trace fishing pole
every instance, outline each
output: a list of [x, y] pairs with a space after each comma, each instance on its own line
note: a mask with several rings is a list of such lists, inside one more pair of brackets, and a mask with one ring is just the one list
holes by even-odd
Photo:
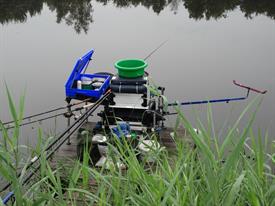
[[[44, 121], [50, 119], [55, 118], [61, 116], [69, 117], [73, 116], [73, 112], [79, 111], [83, 109], [85, 109], [90, 106], [92, 105], [90, 104], [86, 105], [85, 105], [81, 107], [76, 108], [72, 110], [68, 113], [69, 112], [64, 112], [50, 116], [43, 118], [35, 120], [20, 124], [21, 125], [17, 125], [20, 127], [28, 125], [35, 123]], [[15, 126], [11, 126], [6, 128], [7, 130], [17, 127]]]
[[[88, 98], [84, 100], [83, 101], [71, 104], [69, 104], [66, 106], [64, 106], [53, 109], [46, 111], [36, 114], [28, 116], [23, 118], [22, 120], [25, 120], [40, 116], [51, 113], [64, 109], [68, 108], [69, 107], [77, 106], [78, 105], [89, 101], [90, 100], [92, 99], [90, 98]], [[3, 123], [3, 125], [7, 125], [16, 122], [14, 121], [11, 121]]]
[[[228, 98], [218, 99], [206, 100], [192, 101], [177, 103], [169, 103], [168, 106], [187, 105], [207, 104], [212, 103], [220, 103], [224, 102], [228, 103], [232, 101], [238, 101], [247, 99], [250, 93], [250, 91], [261, 94], [265, 94], [267, 91], [268, 90], [261, 91], [257, 89], [238, 83], [234, 80], [233, 79], [233, 84], [237, 86], [242, 88], [247, 89], [247, 91], [246, 96], [240, 97]], [[168, 113], [165, 115], [174, 115], [178, 113], [176, 113]]]
[[160, 45], [148, 54], [143, 60], [147, 60], [149, 58], [156, 52], [166, 43], [170, 40], [168, 39], [164, 41], [163, 41]]
[[[49, 145], [46, 147], [45, 152], [49, 152], [46, 156], [46, 160], [47, 160], [53, 155], [55, 151], [59, 149], [74, 132], [85, 123], [85, 122], [100, 105], [111, 93], [111, 92], [112, 91], [108, 90], [103, 97], [98, 100], [80, 117], [70, 126], [57, 138]], [[41, 165], [42, 164], [38, 164], [24, 179], [22, 183], [22, 185], [26, 184], [40, 167]], [[27, 170], [33, 166], [40, 159], [42, 154], [38, 154], [40, 155], [34, 157], [28, 165], [26, 169]], [[3, 187], [0, 192], [3, 192], [11, 186], [11, 183], [9, 183]], [[14, 194], [13, 193], [13, 192], [8, 193], [8, 198], [3, 198], [8, 201]], [[21, 175], [21, 171], [17, 176], [18, 177], [22, 176]], [[55, 145], [56, 144], [57, 144], [55, 148], [54, 149], [50, 151]]]
[[[169, 38], [170, 39], [167, 39], [160, 44], [159, 46], [146, 56], [143, 60], [146, 60], [152, 56], [150, 55], [152, 55], [158, 50], [166, 43], [176, 35], [176, 32], [173, 32]], [[193, 29], [185, 32], [185, 35], [195, 33], [199, 31], [199, 29], [200, 31], [202, 27], [198, 27], [198, 28]]]

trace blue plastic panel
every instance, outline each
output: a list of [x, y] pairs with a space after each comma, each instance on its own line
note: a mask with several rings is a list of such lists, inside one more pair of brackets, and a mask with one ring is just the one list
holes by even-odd
[[92, 50], [90, 51], [77, 61], [71, 74], [65, 86], [66, 88], [67, 89], [73, 86], [74, 81], [75, 79], [79, 79], [78, 77], [89, 62], [90, 61], [92, 56], [94, 52], [94, 50]]
[[[81, 73], [87, 65], [91, 59], [92, 56], [95, 50], [91, 50], [76, 62], [75, 66], [65, 86], [66, 90], [66, 97], [68, 97], [72, 99], [79, 99], [79, 97], [84, 98], [82, 97], [88, 98], [92, 98], [93, 100], [97, 100], [105, 93], [108, 88], [110, 84], [111, 76], [107, 75], [97, 74], [83, 74]], [[101, 87], [97, 89], [93, 90], [79, 89], [77, 89], [77, 84], [75, 83], [83, 77], [96, 78], [104, 78], [105, 80]]]

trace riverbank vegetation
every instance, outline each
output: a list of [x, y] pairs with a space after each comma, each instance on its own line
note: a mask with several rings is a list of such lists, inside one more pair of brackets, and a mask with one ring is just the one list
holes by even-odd
[[[61, 163], [54, 166], [46, 158], [45, 148], [54, 137], [44, 140], [41, 130], [39, 129], [38, 142], [35, 148], [19, 145], [20, 123], [23, 116], [24, 98], [22, 97], [17, 111], [10, 95], [7, 91], [12, 119], [16, 122], [12, 131], [8, 131], [0, 121], [1, 132], [0, 151], [0, 175], [5, 181], [11, 183], [9, 189], [0, 194], [3, 199], [9, 190], [14, 193], [14, 201], [9, 201], [8, 205], [149, 205], [247, 205], [258, 206], [262, 205], [271, 206], [275, 205], [275, 183], [274, 166], [275, 162], [274, 151], [274, 142], [268, 142], [273, 144], [269, 155], [266, 150], [268, 135], [264, 137], [260, 134], [253, 134], [252, 127], [256, 115], [256, 111], [259, 106], [258, 99], [251, 101], [225, 136], [218, 139], [213, 129], [213, 119], [210, 106], [207, 113], [208, 121], [205, 127], [197, 118], [199, 129], [195, 130], [179, 108], [175, 108], [178, 114], [173, 137], [177, 147], [172, 151], [168, 151], [164, 148], [154, 151], [148, 156], [139, 161], [135, 150], [126, 143], [117, 142], [109, 146], [110, 156], [114, 162], [123, 161], [128, 169], [122, 170], [115, 165], [107, 170], [90, 167], [88, 144], [84, 149], [82, 162], [78, 161], [72, 161], [69, 167]], [[36, 168], [27, 166], [35, 156], [39, 156], [40, 167], [33, 178], [26, 182], [30, 172]], [[178, 135], [176, 131], [179, 125], [183, 125], [192, 141], [192, 144], [183, 137]], [[244, 129], [240, 133], [238, 126], [242, 119], [247, 113], [251, 116]], [[146, 164], [146, 158], [154, 158], [155, 164]], [[32, 156], [25, 159], [24, 150], [31, 151]]]

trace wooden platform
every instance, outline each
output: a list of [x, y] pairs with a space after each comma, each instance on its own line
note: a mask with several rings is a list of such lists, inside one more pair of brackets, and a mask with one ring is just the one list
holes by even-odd
[[[77, 159], [77, 133], [73, 134], [70, 139], [70, 144], [68, 144], [64, 143], [55, 154], [51, 160], [52, 163], [55, 164], [58, 162], [67, 163], [71, 163]], [[160, 133], [160, 144], [168, 149], [174, 149], [176, 145], [173, 139], [170, 134], [171, 132], [175, 132], [173, 128], [164, 128]], [[186, 133], [184, 129], [182, 128], [175, 131], [177, 132], [177, 136], [181, 138], [185, 138], [186, 137]], [[81, 127], [83, 128], [90, 129], [94, 127], [96, 123], [91, 122], [87, 122]]]
[[[67, 170], [67, 168], [71, 168], [72, 166], [78, 158], [77, 153], [77, 146], [78, 142], [77, 137], [77, 133], [76, 133], [71, 137], [70, 142], [70, 144], [63, 144], [51, 159], [51, 165], [55, 168], [62, 166], [62, 170]], [[173, 139], [169, 133], [174, 132], [174, 128], [166, 128], [161, 131], [160, 135], [160, 139], [159, 141], [161, 145], [166, 147], [169, 150], [174, 151], [176, 145]], [[89, 188], [96, 191], [97, 186], [98, 186], [96, 182], [93, 178], [89, 178]], [[176, 132], [177, 132], [177, 136], [183, 139], [186, 137], [186, 133], [184, 129], [178, 129]], [[82, 126], [82, 128], [85, 128], [89, 130], [95, 126], [95, 123], [91, 123], [89, 122]], [[85, 201], [84, 199], [80, 198], [76, 198], [77, 205], [83, 205]], [[66, 179], [67, 177], [65, 176], [60, 177]], [[65, 192], [64, 196], [65, 198], [67, 194]], [[64, 175], [67, 172], [63, 172]], [[82, 179], [82, 177], [79, 178]]]
[[[62, 170], [67, 170], [67, 168], [72, 168], [72, 166], [76, 163], [74, 162], [78, 159], [77, 152], [77, 143], [78, 145], [77, 137], [77, 133], [76, 133], [71, 137], [70, 142], [70, 144], [63, 144], [50, 160], [51, 164], [53, 168], [52, 169], [61, 167]], [[175, 131], [171, 128], [166, 128], [161, 131], [160, 136], [160, 141], [159, 141], [161, 145], [166, 147], [168, 151], [176, 151], [174, 150], [176, 146], [174, 141], [171, 137], [170, 133]], [[89, 181], [89, 187], [93, 190], [98, 187], [96, 181], [92, 178], [90, 178]], [[183, 139], [186, 135], [186, 134], [184, 129], [178, 129], [177, 132], [178, 137], [182, 138]], [[82, 126], [85, 128], [89, 129], [93, 128], [95, 124], [89, 122]], [[81, 199], [77, 199], [77, 205], [83, 205], [83, 200]], [[68, 177], [64, 176], [60, 178], [62, 178], [66, 179]], [[62, 174], [66, 174], [66, 172], [62, 172]], [[79, 178], [82, 179], [82, 177]]]

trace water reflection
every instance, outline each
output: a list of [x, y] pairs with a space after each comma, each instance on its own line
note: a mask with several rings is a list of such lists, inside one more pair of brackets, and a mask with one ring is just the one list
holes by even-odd
[[18, 22], [22, 23], [26, 21], [28, 17], [31, 17], [35, 15], [40, 14], [42, 10], [44, 5], [47, 5], [51, 11], [56, 13], [56, 22], [59, 23], [63, 21], [68, 25], [72, 25], [77, 33], [80, 33], [81, 31], [88, 32], [89, 24], [93, 22], [92, 14], [93, 12], [92, 6], [90, 0], [66, 0], [62, 1], [56, 0], [0, 0], [0, 24], [6, 24], [12, 22]]
[[[158, 14], [167, 7], [170, 7], [171, 11], [176, 14], [182, 5], [189, 11], [189, 17], [197, 20], [204, 19], [208, 20], [212, 18], [215, 19], [226, 18], [228, 12], [238, 8], [243, 12], [246, 18], [252, 18], [253, 16], [261, 14], [270, 17], [271, 19], [275, 19], [275, 1], [267, 0], [189, 0], [95, 0], [105, 5], [111, 3], [117, 7], [128, 7], [133, 6], [135, 7], [141, 5], [149, 9]], [[44, 5], [48, 6], [51, 11], [56, 13], [56, 20], [58, 24], [63, 21], [68, 25], [72, 25], [78, 34], [82, 31], [86, 33], [89, 29], [89, 25], [93, 22], [93, 16], [92, 18], [93, 10], [91, 0], [62, 0], [64, 1], [56, 0], [0, 0], [0, 23], [5, 24], [11, 22], [25, 22], [27, 18], [39, 14], [42, 10]]]
[[189, 11], [190, 18], [198, 19], [202, 19], [204, 18], [208, 20], [212, 18], [217, 19], [224, 17], [227, 17], [227, 12], [235, 10], [233, 9], [239, 8], [243, 12], [245, 17], [251, 18], [255, 15], [263, 14], [275, 20], [275, 1], [265, 0], [252, 0], [254, 1], [248, 0], [183, 0], [185, 8]]
[[32, 17], [33, 16], [40, 13], [43, 7], [43, 0], [0, 0], [0, 20], [1, 24], [5, 24], [11, 22], [25, 22], [27, 19], [28, 15]]
[[46, 2], [51, 11], [55, 11], [56, 13], [57, 23], [59, 23], [63, 20], [65, 21], [67, 25], [72, 25], [77, 33], [79, 33], [83, 30], [86, 34], [87, 30], [88, 32], [89, 24], [93, 22], [92, 14], [93, 12], [92, 6], [90, 0], [67, 0], [63, 1], [57, 0], [46, 0]]

